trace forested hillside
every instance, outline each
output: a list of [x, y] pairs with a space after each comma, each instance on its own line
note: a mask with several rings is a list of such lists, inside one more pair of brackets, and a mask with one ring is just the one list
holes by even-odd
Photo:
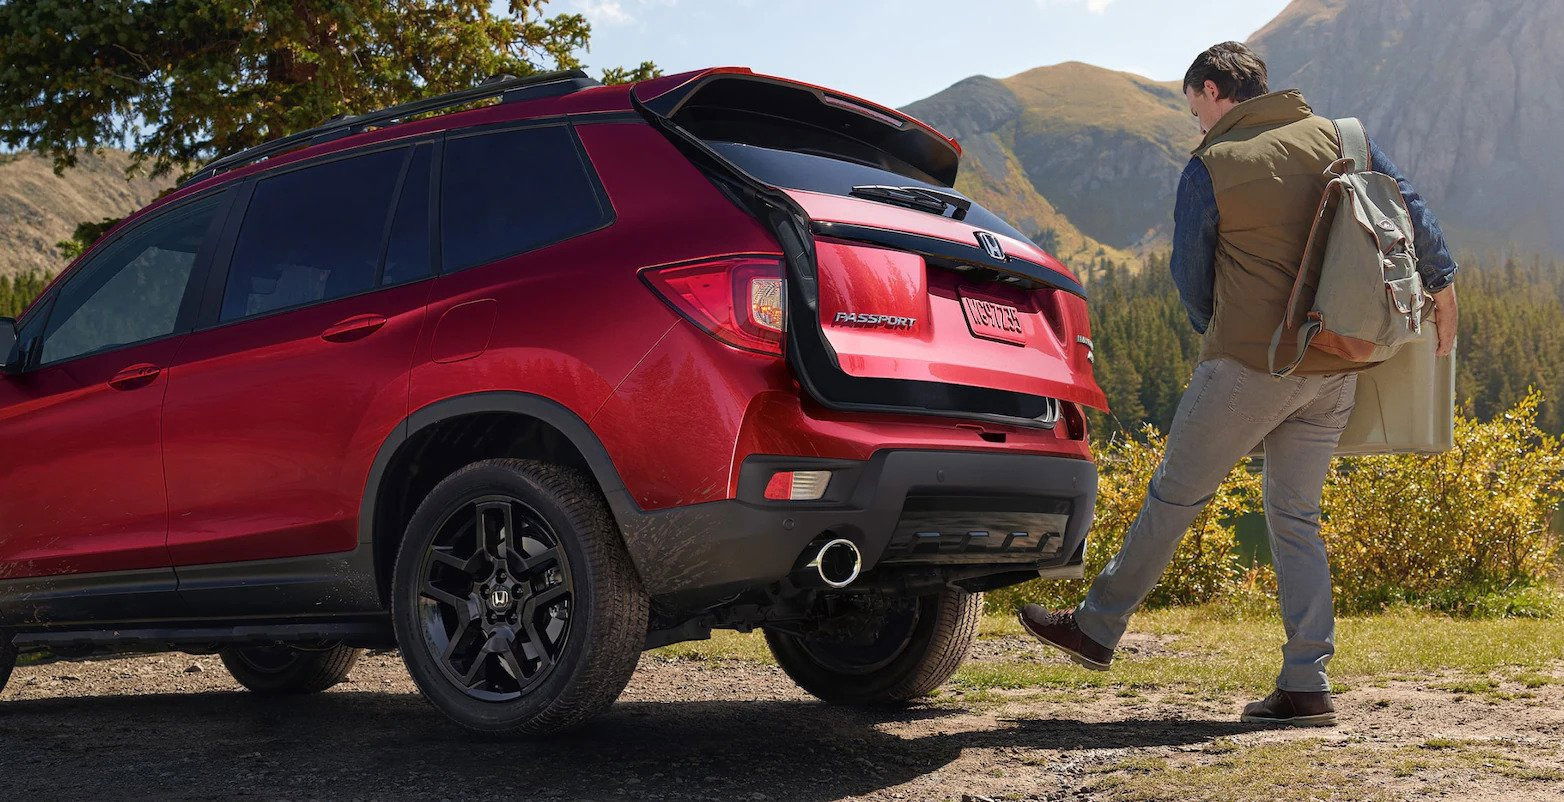
[[32, 271], [14, 275], [0, 274], [0, 316], [14, 317], [18, 315], [38, 292], [42, 290], [47, 281], [47, 274], [40, 271]]
[[1037, 68], [1002, 80], [976, 75], [905, 109], [960, 140], [965, 152], [958, 187], [1002, 215], [1073, 267], [1104, 257], [1123, 266], [1137, 264], [1136, 250], [1165, 244], [1171, 222], [1171, 198], [1180, 171], [1199, 135], [1176, 85], [1078, 62]]
[[[1475, 416], [1484, 420], [1515, 405], [1534, 386], [1547, 398], [1539, 416], [1539, 425], [1551, 433], [1564, 433], [1564, 323], [1564, 264], [1541, 259], [1478, 255], [1465, 257], [1457, 280], [1461, 317], [1457, 361], [1457, 398]], [[1166, 255], [1151, 256], [1140, 273], [1107, 272], [1090, 287], [1094, 340], [1097, 345], [1097, 375], [1113, 408], [1113, 418], [1100, 417], [1097, 425], [1137, 427], [1140, 422], [1151, 422], [1166, 432], [1199, 351], [1199, 336], [1192, 330], [1167, 271]]]

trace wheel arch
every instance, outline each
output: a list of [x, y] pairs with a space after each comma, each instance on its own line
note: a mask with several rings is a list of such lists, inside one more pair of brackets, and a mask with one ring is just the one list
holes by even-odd
[[587, 423], [567, 407], [543, 396], [513, 391], [491, 391], [458, 396], [431, 403], [406, 417], [383, 442], [370, 468], [360, 505], [358, 529], [359, 551], [372, 553], [376, 581], [383, 602], [388, 602], [391, 567], [408, 519], [433, 485], [456, 468], [477, 460], [503, 456], [540, 458], [576, 467], [587, 473], [605, 497], [622, 541], [627, 520], [640, 515], [606, 449]]

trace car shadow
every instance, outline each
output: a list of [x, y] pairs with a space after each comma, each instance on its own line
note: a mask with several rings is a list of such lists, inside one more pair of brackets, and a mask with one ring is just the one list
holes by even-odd
[[659, 798], [823, 800], [870, 793], [918, 778], [946, 766], [970, 748], [1011, 748], [1067, 751], [1189, 745], [1259, 729], [1234, 722], [1136, 719], [1093, 723], [1071, 720], [1006, 720], [998, 729], [968, 728], [955, 720], [963, 712], [924, 704], [901, 708], [853, 709], [803, 701], [624, 702], [578, 731], [544, 738], [488, 737], [468, 733], [448, 723], [416, 695], [372, 692], [331, 693], [312, 697], [264, 698], [241, 692], [208, 693], [64, 698], [0, 702], [0, 752], [12, 798], [49, 798], [107, 792], [114, 796], [413, 797], [525, 796], [535, 799]]

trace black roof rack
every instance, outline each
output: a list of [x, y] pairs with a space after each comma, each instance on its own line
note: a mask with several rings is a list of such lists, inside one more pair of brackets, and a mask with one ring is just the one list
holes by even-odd
[[435, 96], [359, 115], [339, 115], [314, 128], [283, 137], [212, 161], [180, 183], [196, 182], [297, 148], [320, 143], [362, 132], [372, 127], [381, 127], [411, 116], [433, 112], [494, 97], [502, 97], [502, 103], [565, 95], [600, 84], [581, 70], [574, 69], [519, 77], [504, 75], [493, 76], [471, 88]]

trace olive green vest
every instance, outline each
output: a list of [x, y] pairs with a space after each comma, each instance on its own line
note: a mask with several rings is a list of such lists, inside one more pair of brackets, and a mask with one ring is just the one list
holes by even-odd
[[[1300, 92], [1293, 90], [1264, 95], [1238, 104], [1221, 118], [1194, 152], [1211, 174], [1219, 218], [1215, 263], [1214, 316], [1204, 338], [1201, 360], [1227, 356], [1261, 372], [1268, 372], [1267, 356], [1273, 333], [1281, 322], [1327, 180], [1326, 168], [1339, 157], [1339, 143], [1331, 121], [1314, 115]], [[1296, 373], [1332, 373], [1354, 368], [1354, 364], [1311, 348]], [[1293, 342], [1286, 339], [1281, 352], [1291, 353]]]

